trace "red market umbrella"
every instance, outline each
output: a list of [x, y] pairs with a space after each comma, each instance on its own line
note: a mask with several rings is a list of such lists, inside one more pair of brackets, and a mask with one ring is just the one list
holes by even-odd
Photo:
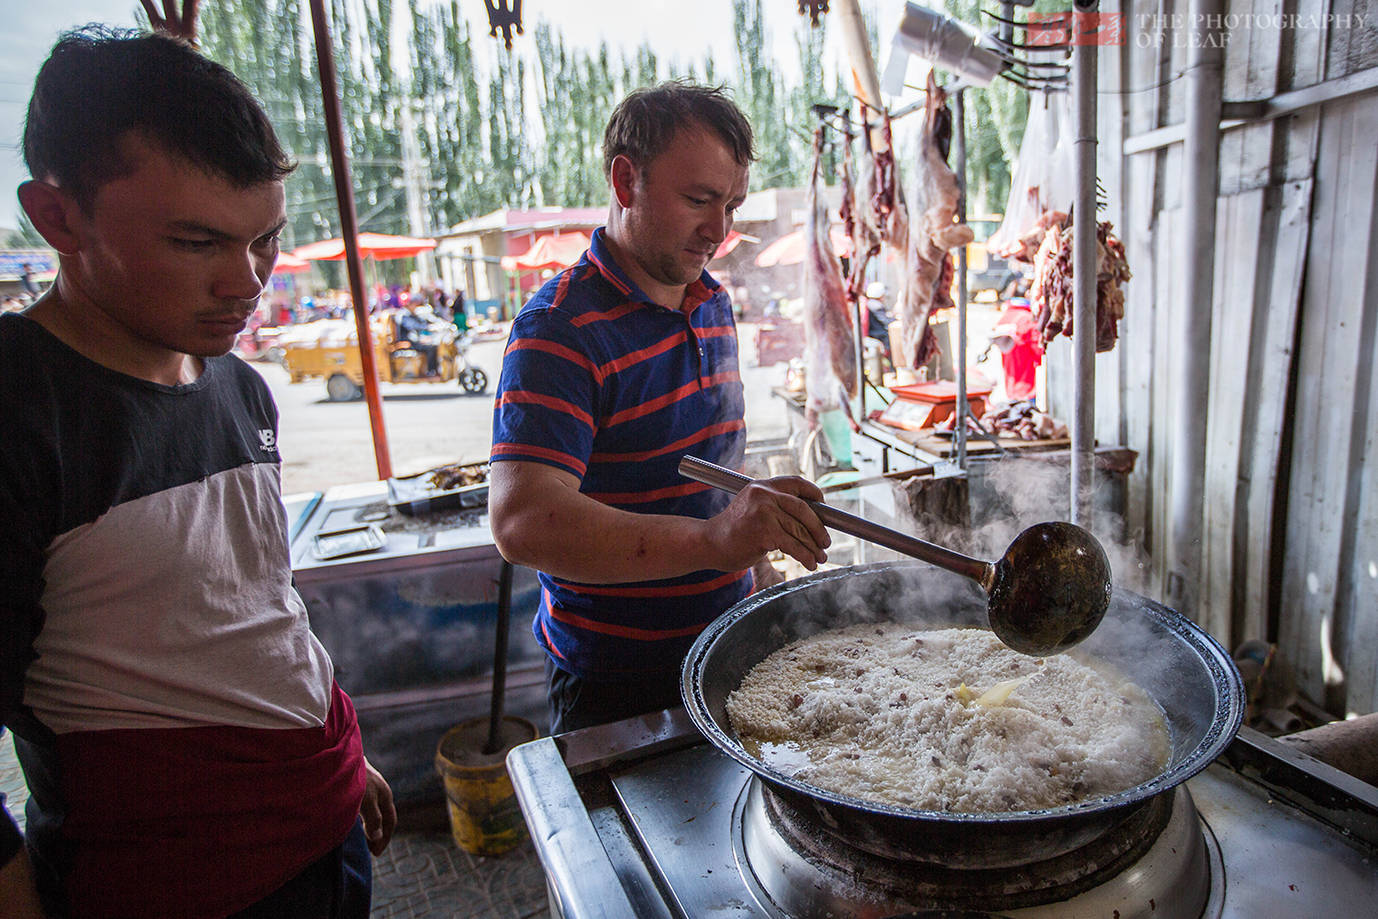
[[[803, 262], [807, 247], [807, 235], [805, 229], [800, 229], [781, 237], [773, 242], [758, 254], [754, 263], [759, 267], [773, 267], [799, 264]], [[830, 236], [835, 252], [841, 257], [850, 257], [852, 250], [851, 239], [836, 226], [830, 230]]]
[[527, 251], [519, 255], [503, 257], [501, 264], [506, 270], [523, 272], [562, 269], [577, 262], [588, 248], [591, 241], [589, 235], [579, 232], [540, 236]]
[[760, 243], [759, 238], [741, 233], [735, 230], [731, 230], [719, 245], [717, 249], [713, 254], [712, 259], [717, 259], [725, 256], [730, 253], [743, 241], [755, 243]]
[[[383, 260], [412, 257], [435, 248], [436, 240], [362, 232], [358, 234], [359, 257]], [[334, 238], [299, 247], [290, 254], [297, 258], [307, 260], [343, 260], [345, 251], [343, 238]]]
[[300, 258], [290, 253], [280, 253], [274, 269], [275, 274], [295, 273], [309, 270], [311, 264], [308, 260]]

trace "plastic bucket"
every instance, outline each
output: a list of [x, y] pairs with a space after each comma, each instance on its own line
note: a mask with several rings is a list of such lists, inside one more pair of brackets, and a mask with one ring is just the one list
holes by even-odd
[[452, 835], [457, 846], [471, 854], [488, 856], [501, 855], [519, 844], [528, 835], [505, 764], [506, 753], [516, 746], [536, 739], [539, 731], [531, 721], [507, 715], [500, 725], [500, 748], [489, 755], [482, 751], [488, 740], [489, 719], [485, 717], [465, 722], [449, 730], [438, 743], [435, 764], [444, 785]]

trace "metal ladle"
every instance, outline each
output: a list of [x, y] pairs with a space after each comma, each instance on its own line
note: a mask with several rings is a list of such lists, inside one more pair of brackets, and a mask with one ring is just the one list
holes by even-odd
[[[1101, 622], [1111, 597], [1111, 570], [1104, 549], [1089, 531], [1070, 523], [1053, 521], [1036, 524], [1021, 532], [998, 561], [988, 563], [879, 525], [820, 502], [806, 501], [823, 523], [829, 527], [970, 578], [978, 583], [988, 594], [987, 615], [992, 630], [1003, 643], [1017, 651], [1034, 656], [1050, 655], [1066, 650], [1088, 637]], [[680, 475], [735, 495], [755, 479], [688, 455], [679, 464]]]

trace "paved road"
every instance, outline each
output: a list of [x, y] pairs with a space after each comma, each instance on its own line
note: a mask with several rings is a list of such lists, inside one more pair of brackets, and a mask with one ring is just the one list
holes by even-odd
[[[466, 396], [456, 383], [382, 384], [383, 412], [394, 476], [420, 472], [442, 464], [486, 460], [490, 450], [493, 400], [505, 339], [474, 343], [469, 350], [470, 360], [489, 374], [488, 392]], [[330, 403], [322, 380], [290, 384], [285, 371], [274, 363], [256, 362], [250, 365], [258, 369], [270, 386], [280, 410], [280, 445], [284, 494], [323, 491], [335, 485], [374, 481], [378, 478], [365, 402]], [[750, 346], [752, 327], [744, 323], [740, 330], [744, 355], [742, 372], [747, 394], [748, 439], [765, 441], [788, 434], [784, 404], [770, 394], [770, 387], [784, 381], [784, 364], [755, 368]]]

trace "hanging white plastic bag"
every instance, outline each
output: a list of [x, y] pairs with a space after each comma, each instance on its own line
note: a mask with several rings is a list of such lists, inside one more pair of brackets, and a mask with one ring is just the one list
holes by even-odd
[[1031, 265], [1048, 228], [1064, 224], [1075, 198], [1074, 128], [1068, 93], [1034, 92], [1029, 93], [1029, 110], [1024, 134], [1013, 174], [1010, 195], [1001, 225], [988, 242], [989, 249], [996, 256]]

